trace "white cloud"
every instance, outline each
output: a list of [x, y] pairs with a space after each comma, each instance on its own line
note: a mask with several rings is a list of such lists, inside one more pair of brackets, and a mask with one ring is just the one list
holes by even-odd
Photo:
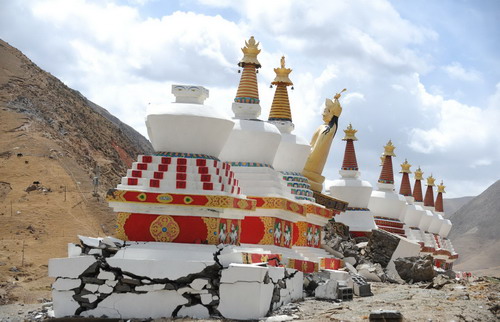
[[479, 81], [483, 78], [481, 78], [481, 74], [477, 71], [472, 69], [468, 70], [467, 70], [458, 62], [454, 62], [449, 65], [442, 67], [442, 68], [451, 78], [464, 81], [473, 82]]
[[[406, 158], [447, 181], [460, 183], [447, 178], [460, 177], [461, 182], [473, 180], [464, 174], [480, 155], [482, 160], [492, 160], [490, 165], [476, 164], [476, 175], [485, 168], [499, 164], [499, 142], [495, 135], [499, 122], [500, 82], [487, 107], [469, 105], [457, 100], [444, 99], [447, 88], [436, 83], [429, 93], [419, 75], [428, 75], [433, 61], [429, 49], [440, 39], [435, 31], [413, 24], [406, 20], [386, 0], [364, 1], [225, 1], [199, 0], [200, 6], [190, 6], [188, 1], [179, 6], [190, 10], [170, 12], [166, 9], [164, 16], [157, 18], [149, 17], [141, 10], [149, 5], [147, 1], [133, 0], [124, 3], [77, 0], [71, 2], [50, 0], [18, 3], [9, 2], [0, 17], [0, 36], [21, 49], [37, 63], [92, 100], [145, 134], [144, 119], [147, 104], [173, 101], [169, 88], [174, 82], [206, 86], [210, 91], [210, 97], [205, 103], [232, 117], [231, 106], [239, 79], [237, 63], [242, 55], [240, 49], [249, 36], [254, 35], [261, 44], [259, 59], [263, 66], [258, 75], [262, 112], [261, 119], [267, 119], [274, 91], [268, 87], [274, 76], [273, 68], [279, 66], [279, 58], [285, 54], [295, 89], [289, 94], [296, 134], [308, 140], [321, 121], [324, 100], [344, 88], [349, 89], [342, 97], [343, 112], [339, 121], [339, 131], [333, 145], [324, 174], [331, 180], [337, 178], [343, 155], [342, 131], [350, 122], [358, 130], [356, 146], [359, 164], [365, 178], [374, 184], [380, 171], [378, 158], [385, 143], [391, 138], [397, 147], [398, 162]], [[472, 68], [465, 69], [458, 61], [442, 69], [458, 80], [481, 80], [481, 74]], [[232, 11], [236, 19], [204, 14], [201, 10], [207, 6]], [[14, 17], [24, 16], [22, 22]], [[448, 190], [453, 191], [451, 183]]]

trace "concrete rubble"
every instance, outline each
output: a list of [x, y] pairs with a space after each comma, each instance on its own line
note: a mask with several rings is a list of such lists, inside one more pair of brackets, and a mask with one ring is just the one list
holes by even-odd
[[[137, 258], [141, 251], [134, 247], [134, 243], [124, 242], [114, 238], [93, 238], [80, 236], [81, 245], [68, 245], [69, 258], [51, 259], [49, 263], [49, 276], [57, 278], [52, 285], [55, 317], [79, 316], [88, 317], [132, 318], [189, 317], [199, 318], [218, 317], [234, 319], [258, 319], [285, 304], [302, 299], [303, 273], [294, 269], [269, 266], [265, 263], [253, 264], [224, 263], [224, 256], [232, 253], [225, 248], [216, 248], [209, 259], [204, 258], [198, 261], [175, 260], [155, 257], [155, 249], [141, 250], [150, 253], [150, 258]], [[248, 294], [259, 294], [249, 298]]]

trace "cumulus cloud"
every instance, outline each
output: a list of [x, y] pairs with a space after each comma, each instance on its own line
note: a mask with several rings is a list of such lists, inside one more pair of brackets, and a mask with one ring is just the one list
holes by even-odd
[[[343, 155], [342, 131], [350, 122], [357, 130], [358, 162], [365, 178], [374, 184], [379, 174], [379, 156], [387, 139], [393, 139], [398, 157], [420, 165], [446, 179], [461, 175], [464, 167], [479, 170], [498, 165], [500, 156], [491, 151], [491, 144], [500, 144], [494, 134], [499, 120], [500, 82], [486, 107], [472, 106], [456, 100], [445, 99], [438, 93], [447, 91], [443, 86], [429, 94], [421, 78], [432, 71], [432, 58], [426, 49], [440, 40], [437, 32], [404, 19], [389, 2], [384, 0], [364, 1], [224, 1], [202, 0], [185, 11], [166, 10], [162, 16], [150, 17], [142, 10], [150, 1], [140, 0], [99, 2], [80, 0], [70, 1], [50, 0], [44, 1], [8, 2], [0, 13], [0, 36], [22, 50], [39, 65], [145, 134], [144, 118], [148, 104], [173, 101], [169, 86], [175, 83], [203, 85], [211, 91], [206, 103], [231, 118], [231, 105], [239, 80], [237, 63], [242, 55], [240, 48], [252, 34], [260, 41], [262, 51], [259, 57], [262, 67], [258, 75], [262, 112], [261, 119], [267, 119], [274, 92], [269, 86], [281, 56], [285, 54], [295, 89], [289, 93], [296, 134], [308, 140], [320, 123], [324, 100], [344, 88], [349, 89], [341, 98], [343, 111], [339, 121], [339, 131], [333, 145], [324, 174], [331, 180], [337, 178]], [[442, 69], [455, 79], [473, 81], [481, 80], [481, 74], [472, 68], [466, 69], [458, 62], [452, 62]], [[203, 7], [230, 11], [236, 18], [204, 13]], [[464, 148], [469, 150], [461, 168], [454, 169], [441, 163], [464, 158]], [[472, 153], [481, 154], [481, 160], [491, 160], [490, 164], [473, 160]], [[461, 178], [462, 182], [472, 179]]]
[[449, 65], [442, 67], [442, 68], [451, 78], [464, 81], [473, 82], [479, 81], [481, 80], [481, 76], [479, 72], [475, 70], [471, 69], [467, 70], [458, 62], [454, 62]]

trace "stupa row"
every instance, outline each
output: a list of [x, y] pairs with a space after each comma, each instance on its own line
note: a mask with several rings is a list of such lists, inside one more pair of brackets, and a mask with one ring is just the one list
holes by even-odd
[[369, 182], [361, 180], [355, 152], [354, 143], [357, 139], [355, 135], [356, 131], [350, 123], [345, 132], [344, 140], [346, 144], [342, 167], [340, 171], [341, 179], [333, 181], [332, 186], [328, 189], [331, 196], [350, 202], [348, 209], [335, 217], [336, 221], [341, 222], [349, 226], [351, 234], [355, 236], [368, 236], [373, 229], [381, 229], [407, 238], [420, 244], [422, 255], [432, 254], [436, 266], [445, 269], [451, 268], [458, 255], [455, 251], [451, 242], [447, 237], [452, 227], [450, 219], [444, 219], [443, 197], [445, 187], [441, 182], [439, 186], [435, 202], [433, 189], [435, 180], [432, 175], [427, 178], [427, 190], [423, 199], [422, 188], [423, 173], [419, 166], [415, 172], [413, 193], [411, 188], [409, 176], [411, 166], [406, 159], [401, 165], [402, 178], [399, 193], [395, 193], [392, 159], [395, 155], [395, 147], [390, 140], [385, 147], [381, 158], [382, 168], [377, 185], [378, 189], [374, 190]]
[[425, 202], [421, 205], [421, 174], [415, 185], [412, 198], [409, 188], [409, 164], [404, 164], [402, 194], [395, 193], [392, 163], [394, 147], [391, 142], [385, 147], [382, 171], [376, 192], [368, 182], [361, 180], [354, 149], [355, 131], [350, 125], [345, 132], [346, 150], [340, 178], [322, 194], [324, 179], [322, 175], [342, 110], [339, 100], [343, 91], [326, 100], [323, 115], [324, 124], [318, 127], [310, 143], [292, 133], [294, 129], [287, 88], [293, 85], [283, 56], [272, 84], [276, 87], [268, 121], [259, 120], [261, 112], [257, 79], [259, 45], [252, 36], [242, 49], [243, 57], [238, 65], [243, 71], [232, 107], [234, 119], [228, 119], [204, 103], [210, 92], [202, 86], [172, 85], [175, 102], [152, 106], [146, 122], [149, 137], [155, 151], [153, 155], [140, 155], [115, 189], [108, 191], [107, 201], [117, 214], [116, 239], [81, 237], [83, 246], [68, 245], [68, 258], [50, 259], [49, 275], [55, 278], [53, 297], [56, 317], [75, 315], [100, 317], [143, 318], [182, 316], [205, 318], [215, 314], [234, 319], [259, 319], [278, 306], [302, 298], [303, 274], [322, 270], [334, 275], [349, 275], [338, 271], [345, 263], [321, 248], [324, 225], [330, 220], [346, 223], [354, 236], [368, 235], [377, 228], [398, 234], [411, 251], [400, 256], [414, 256], [420, 252], [433, 254], [439, 267], [450, 267], [456, 255], [447, 237], [452, 224], [442, 218], [442, 187], [433, 205], [433, 181], [429, 181]]

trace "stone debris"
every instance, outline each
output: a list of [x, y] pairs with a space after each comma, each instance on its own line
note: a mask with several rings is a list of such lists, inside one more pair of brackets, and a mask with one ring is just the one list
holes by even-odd
[[408, 283], [419, 282], [427, 282], [432, 280], [436, 275], [434, 268], [433, 261], [433, 256], [428, 255], [424, 257], [406, 257], [395, 259], [394, 263], [397, 271], [399, 275], [404, 281]]

